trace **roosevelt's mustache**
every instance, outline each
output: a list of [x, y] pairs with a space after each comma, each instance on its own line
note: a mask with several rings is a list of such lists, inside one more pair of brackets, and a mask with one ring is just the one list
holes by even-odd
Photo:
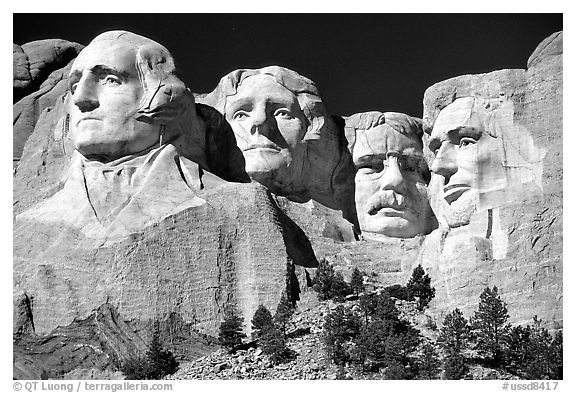
[[378, 211], [384, 208], [393, 208], [399, 210], [403, 210], [412, 208], [412, 204], [410, 199], [401, 194], [396, 193], [392, 190], [385, 190], [377, 193], [370, 197], [367, 202], [368, 214], [370, 215], [374, 215], [378, 213]]

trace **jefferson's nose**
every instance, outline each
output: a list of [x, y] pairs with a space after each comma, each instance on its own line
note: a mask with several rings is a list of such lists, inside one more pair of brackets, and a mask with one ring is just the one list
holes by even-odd
[[96, 88], [93, 84], [82, 78], [76, 85], [73, 94], [73, 103], [79, 108], [81, 112], [89, 112], [99, 107], [99, 102], [97, 96]]
[[455, 155], [456, 157], [455, 145], [448, 142], [444, 142], [438, 150], [431, 166], [431, 171], [446, 178], [446, 183], [452, 175], [457, 172], [458, 169]]
[[379, 179], [380, 185], [380, 190], [393, 190], [401, 194], [403, 194], [406, 190], [406, 186], [402, 172], [399, 164], [398, 157], [394, 155], [387, 157], [387, 163], [383, 176]]
[[264, 109], [255, 109], [252, 114], [252, 122], [250, 131], [252, 135], [257, 133], [259, 134], [268, 136], [270, 129], [270, 119], [268, 118]]

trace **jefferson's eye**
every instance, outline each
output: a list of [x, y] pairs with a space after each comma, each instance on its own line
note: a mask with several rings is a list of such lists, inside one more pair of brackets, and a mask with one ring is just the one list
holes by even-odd
[[475, 139], [467, 137], [463, 137], [460, 141], [459, 147], [461, 148], [469, 146], [476, 143], [477, 142]]
[[364, 163], [366, 164], [361, 164], [356, 166], [357, 171], [361, 173], [367, 174], [371, 174], [380, 172], [384, 169], [382, 164], [370, 163]]
[[121, 84], [121, 80], [117, 77], [112, 75], [109, 75], [104, 78], [103, 83], [104, 84], [116, 85], [120, 85]]
[[289, 119], [293, 117], [290, 111], [284, 108], [280, 109], [278, 109], [274, 114], [275, 117], [285, 119]]
[[77, 86], [78, 82], [75, 82], [70, 84], [69, 89], [72, 94], [74, 94], [75, 91]]
[[237, 111], [239, 112], [234, 113], [233, 118], [233, 120], [242, 120], [248, 117], [248, 114], [246, 112], [242, 111]]

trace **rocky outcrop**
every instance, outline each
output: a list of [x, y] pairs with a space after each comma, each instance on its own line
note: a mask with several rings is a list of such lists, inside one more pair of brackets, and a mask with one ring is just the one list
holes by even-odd
[[[442, 226], [427, 237], [417, 262], [423, 264], [433, 278], [433, 285], [437, 288], [436, 296], [431, 305], [439, 317], [457, 307], [469, 315], [476, 308], [480, 292], [487, 286], [497, 286], [508, 307], [512, 323], [527, 324], [535, 314], [545, 321], [548, 328], [562, 327], [562, 178], [562, 79], [562, 32], [553, 35], [541, 44], [530, 58], [527, 70], [502, 70], [485, 74], [460, 76], [439, 83], [427, 89], [424, 99], [424, 123], [430, 133], [441, 110], [460, 97], [477, 97], [498, 102], [510, 102], [513, 107], [513, 117], [506, 123], [498, 123], [499, 134], [511, 140], [507, 154], [527, 155], [525, 162], [538, 158], [532, 152], [541, 152], [542, 161], [540, 170], [531, 172], [535, 180], [528, 186], [523, 184], [521, 191], [510, 198], [510, 194], [492, 200], [484, 206], [479, 204], [468, 225], [450, 227], [442, 201], [442, 190], [431, 181], [432, 206]], [[428, 150], [428, 160], [432, 164], [433, 154]]]
[[20, 159], [25, 143], [32, 133], [36, 124], [41, 116], [46, 111], [50, 111], [67, 89], [66, 81], [70, 63], [82, 49], [83, 45], [59, 39], [50, 39], [28, 43], [20, 46], [13, 44], [13, 96], [15, 103], [13, 109], [13, 156], [15, 167]]
[[[258, 183], [217, 188], [203, 195], [210, 203], [198, 208], [190, 208], [153, 225], [123, 241], [104, 247], [98, 242], [84, 237], [76, 229], [64, 226], [33, 224], [16, 225], [14, 229], [14, 267], [15, 299], [25, 296], [30, 302], [19, 301], [15, 306], [15, 313], [20, 316], [19, 336], [26, 337], [26, 322], [33, 327], [33, 335], [56, 335], [63, 327], [72, 330], [77, 321], [92, 317], [99, 306], [108, 305], [118, 311], [117, 319], [129, 324], [141, 340], [148, 340], [156, 324], [171, 321], [168, 331], [195, 330], [216, 337], [224, 306], [235, 303], [247, 321], [251, 318], [260, 303], [274, 310], [286, 285], [287, 264], [294, 263], [314, 268], [316, 261], [307, 239], [276, 206], [269, 193]], [[186, 340], [179, 342], [176, 352], [184, 358], [193, 357], [186, 349], [190, 343]], [[103, 341], [117, 340], [123, 342], [123, 338], [113, 334]], [[128, 352], [120, 351], [119, 359]], [[173, 342], [175, 337], [165, 337]]]

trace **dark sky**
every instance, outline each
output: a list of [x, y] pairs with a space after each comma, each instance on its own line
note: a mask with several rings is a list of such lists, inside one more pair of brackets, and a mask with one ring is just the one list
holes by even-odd
[[280, 65], [290, 68], [315, 81], [331, 112], [343, 115], [372, 110], [403, 112], [415, 116], [422, 116], [422, 98], [427, 87], [448, 78], [469, 73], [482, 73], [505, 68], [525, 68], [528, 57], [542, 40], [552, 33], [563, 29], [563, 14], [138, 14], [14, 14], [14, 43], [21, 44], [39, 39], [60, 38], [85, 44], [102, 31], [122, 29], [146, 36], [166, 46], [176, 59], [182, 77], [193, 92], [202, 93], [211, 91], [223, 75], [238, 68], [257, 68], [269, 65]]

